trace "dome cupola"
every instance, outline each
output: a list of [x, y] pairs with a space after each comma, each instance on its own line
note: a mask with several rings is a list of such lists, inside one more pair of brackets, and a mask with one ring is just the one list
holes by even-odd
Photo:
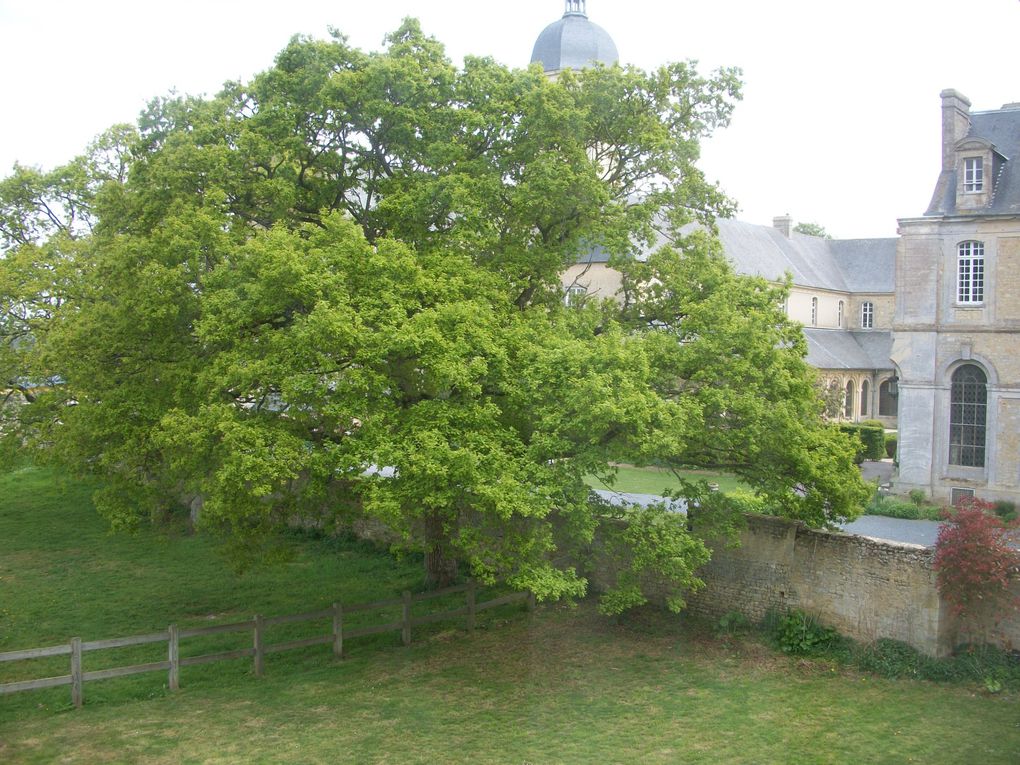
[[618, 51], [612, 39], [606, 31], [589, 20], [586, 13], [586, 0], [566, 0], [564, 17], [545, 28], [538, 37], [532, 53], [531, 63], [541, 62], [546, 73], [554, 74], [565, 69], [581, 69], [596, 63], [611, 65], [619, 61]]

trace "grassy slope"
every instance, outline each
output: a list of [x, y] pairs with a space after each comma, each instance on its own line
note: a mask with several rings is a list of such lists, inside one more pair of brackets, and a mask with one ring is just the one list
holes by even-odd
[[[469, 636], [443, 626], [409, 649], [393, 647], [397, 639], [351, 644], [351, 657], [338, 664], [321, 648], [269, 657], [266, 679], [253, 679], [246, 660], [184, 670], [182, 691], [169, 694], [162, 674], [86, 684], [86, 708], [70, 711], [65, 688], [0, 697], [0, 758], [1, 762], [396, 762], [903, 763], [1020, 762], [1020, 729], [1016, 698], [984, 697], [970, 689], [881, 680], [838, 672], [824, 665], [776, 656], [753, 641], [721, 644], [703, 639], [668, 614], [646, 613], [614, 625], [583, 607], [545, 607], [532, 619], [518, 615]], [[309, 601], [384, 596], [415, 583], [419, 569], [356, 546], [303, 543], [294, 561], [278, 569], [236, 576], [199, 537], [162, 537], [146, 530], [133, 537], [108, 537], [76, 486], [57, 497], [45, 472], [28, 471], [0, 480], [0, 650], [64, 641], [73, 631], [89, 639], [161, 628], [175, 614], [181, 622], [301, 610]], [[9, 665], [0, 665], [0, 679], [12, 679]]]

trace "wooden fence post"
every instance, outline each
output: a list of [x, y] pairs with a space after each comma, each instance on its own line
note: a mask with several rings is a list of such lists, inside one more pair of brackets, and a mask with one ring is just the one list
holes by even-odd
[[407, 591], [402, 592], [403, 605], [403, 612], [402, 639], [403, 645], [408, 646], [411, 644], [411, 593]]
[[264, 658], [263, 619], [261, 615], [255, 615], [253, 619], [254, 623], [254, 669], [256, 677], [262, 678], [264, 674]]
[[71, 695], [73, 705], [77, 708], [81, 708], [83, 704], [83, 684], [82, 661], [82, 642], [80, 637], [75, 637], [70, 640], [71, 654], [70, 663], [71, 685]]
[[476, 588], [477, 590], [476, 580], [471, 579], [468, 581], [467, 598], [467, 607], [468, 611], [467, 618], [467, 629], [473, 631], [476, 626]]
[[339, 659], [343, 657], [343, 612], [341, 603], [337, 602], [332, 604], [333, 612], [333, 652], [335, 657]]
[[168, 626], [168, 658], [170, 665], [168, 682], [170, 690], [179, 690], [180, 670], [179, 641], [179, 632], [175, 623]]

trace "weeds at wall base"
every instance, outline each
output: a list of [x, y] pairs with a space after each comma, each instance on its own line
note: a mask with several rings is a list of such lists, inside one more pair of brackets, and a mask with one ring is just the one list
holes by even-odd
[[[774, 649], [793, 656], [799, 656], [890, 679], [911, 679], [954, 684], [971, 684], [990, 694], [1020, 692], [1020, 651], [1008, 651], [985, 645], [960, 645], [951, 657], [936, 658], [925, 655], [906, 643], [890, 639], [880, 639], [870, 643], [859, 643], [820, 623], [809, 614], [797, 610], [788, 612], [770, 611], [757, 627], [757, 634]], [[735, 621], [733, 614], [728, 612], [715, 627], [715, 635], [729, 638], [733, 633], [727, 627]]]

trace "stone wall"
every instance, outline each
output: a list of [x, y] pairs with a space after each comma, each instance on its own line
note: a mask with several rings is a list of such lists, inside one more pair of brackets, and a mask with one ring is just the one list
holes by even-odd
[[[707, 586], [689, 598], [689, 610], [713, 619], [735, 610], [756, 621], [762, 619], [771, 608], [781, 611], [799, 609], [814, 616], [824, 625], [835, 627], [843, 634], [863, 642], [885, 637], [905, 642], [930, 655], [945, 656], [963, 641], [990, 642], [1009, 648], [1020, 646], [1020, 614], [993, 626], [993, 618], [969, 630], [959, 626], [938, 594], [932, 566], [933, 550], [919, 546], [875, 540], [854, 535], [811, 530], [799, 523], [765, 516], [750, 516], [738, 548], [716, 547], [711, 561], [700, 573]], [[597, 573], [591, 578], [598, 589], [600, 577]]]

